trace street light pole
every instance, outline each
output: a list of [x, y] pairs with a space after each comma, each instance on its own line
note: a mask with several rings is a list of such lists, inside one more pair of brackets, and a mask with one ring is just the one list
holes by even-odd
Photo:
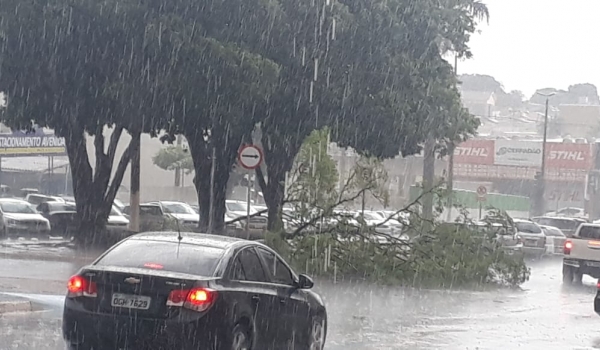
[[539, 95], [546, 97], [545, 109], [544, 120], [543, 141], [542, 148], [542, 158], [540, 175], [538, 178], [538, 195], [536, 199], [537, 203], [537, 208], [539, 212], [536, 214], [543, 215], [545, 212], [545, 189], [546, 185], [545, 181], [546, 165], [546, 159], [547, 137], [548, 120], [549, 108], [549, 99], [556, 93], [547, 94], [543, 94], [538, 92]]

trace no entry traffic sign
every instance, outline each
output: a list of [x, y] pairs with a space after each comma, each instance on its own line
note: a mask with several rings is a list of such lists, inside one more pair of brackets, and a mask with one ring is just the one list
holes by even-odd
[[252, 170], [258, 168], [261, 164], [263, 159], [263, 155], [261, 149], [254, 145], [246, 145], [241, 148], [238, 154], [238, 161], [242, 167], [248, 170]]
[[485, 186], [479, 186], [477, 189], [477, 200], [481, 202], [484, 201], [486, 201], [487, 189]]

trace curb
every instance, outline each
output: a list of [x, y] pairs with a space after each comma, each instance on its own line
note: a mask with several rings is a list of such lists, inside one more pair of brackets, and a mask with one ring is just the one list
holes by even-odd
[[29, 312], [33, 311], [33, 306], [31, 302], [29, 301], [12, 301], [8, 302], [0, 302], [0, 315], [8, 313], [23, 312]]

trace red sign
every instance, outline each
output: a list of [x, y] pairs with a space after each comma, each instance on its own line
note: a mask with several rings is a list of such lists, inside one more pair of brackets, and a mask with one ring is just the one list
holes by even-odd
[[455, 148], [454, 155], [454, 162], [457, 164], [483, 164], [490, 165], [494, 164], [494, 140], [474, 140], [472, 139], [460, 144]]
[[588, 170], [592, 168], [593, 159], [592, 146], [591, 144], [559, 143], [547, 143], [547, 167], [557, 169], [571, 169]]

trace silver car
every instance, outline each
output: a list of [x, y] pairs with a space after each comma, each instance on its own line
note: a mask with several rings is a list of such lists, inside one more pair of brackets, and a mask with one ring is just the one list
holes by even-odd
[[517, 236], [522, 240], [523, 244], [522, 250], [525, 255], [533, 256], [537, 258], [541, 257], [546, 251], [546, 237], [539, 225], [532, 221], [520, 219], [513, 219], [517, 233]]

